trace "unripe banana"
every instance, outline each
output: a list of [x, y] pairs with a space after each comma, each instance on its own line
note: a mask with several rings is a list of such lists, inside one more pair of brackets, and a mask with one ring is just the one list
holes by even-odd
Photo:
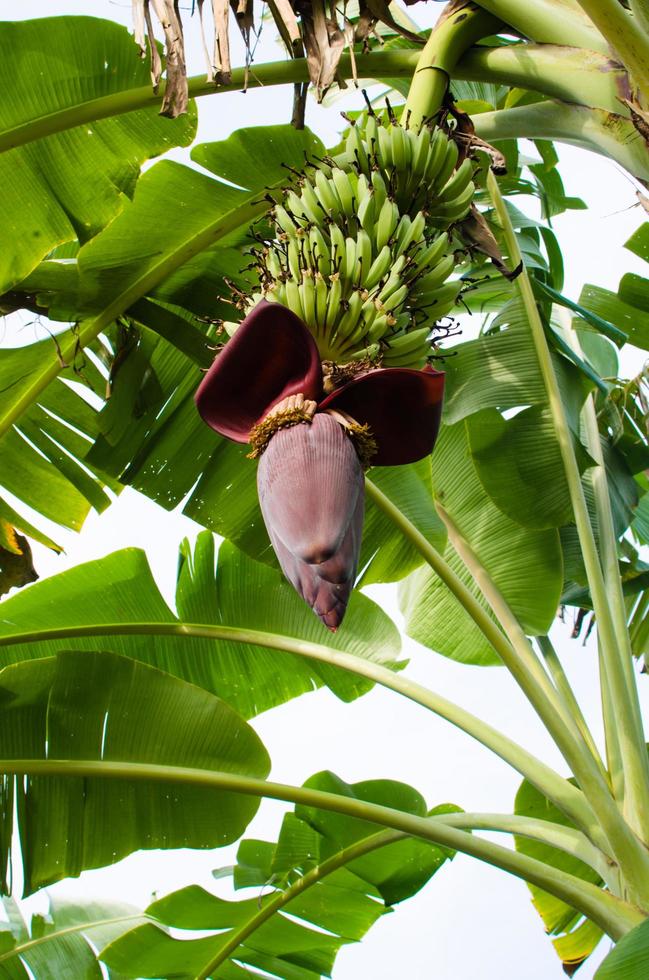
[[395, 234], [395, 246], [397, 254], [400, 255], [404, 250], [402, 244], [406, 236], [410, 231], [412, 223], [410, 216], [406, 213], [401, 216]]
[[324, 211], [321, 207], [319, 200], [311, 183], [307, 179], [304, 183], [301, 189], [301, 199], [304, 211], [309, 221], [314, 224], [319, 226], [322, 222]]
[[430, 217], [431, 223], [436, 223], [450, 225], [464, 218], [468, 212], [474, 196], [475, 188], [472, 181], [459, 196], [452, 201], [442, 205], [432, 207]]
[[384, 179], [380, 171], [374, 170], [371, 176], [371, 181], [374, 192], [375, 209], [377, 214], [379, 213], [388, 195], [388, 189]]
[[308, 224], [310, 220], [306, 213], [303, 201], [293, 190], [289, 190], [286, 195], [285, 200], [286, 209], [294, 218], [299, 224], [303, 225]]
[[330, 248], [324, 237], [323, 233], [316, 224], [309, 230], [309, 239], [314, 260], [315, 268], [323, 274], [321, 275], [327, 275], [332, 271], [330, 257]]
[[382, 300], [383, 309], [391, 313], [396, 309], [408, 298], [409, 286], [405, 283], [397, 289], [386, 299]]
[[444, 284], [437, 289], [424, 294], [418, 295], [415, 305], [420, 306], [424, 309], [429, 320], [437, 321], [447, 314], [455, 305], [462, 284], [458, 281], [452, 281]]
[[332, 224], [329, 229], [331, 241], [331, 271], [338, 271], [344, 259], [346, 247], [345, 237], [340, 227], [336, 224]]
[[374, 361], [378, 356], [380, 352], [379, 345], [374, 343], [349, 354], [349, 360], [352, 361], [360, 360], [361, 361], [365, 360]]
[[280, 230], [290, 238], [295, 236], [296, 232], [296, 227], [294, 221], [286, 210], [281, 204], [277, 204], [274, 208], [272, 213], [276, 223]]
[[354, 282], [358, 285], [364, 284], [364, 278], [367, 274], [372, 264], [372, 244], [369, 236], [364, 229], [360, 229], [356, 241], [356, 272]]
[[357, 249], [356, 240], [348, 236], [345, 241], [345, 249], [343, 265], [340, 272], [348, 283], [353, 283], [355, 279], [357, 256]]
[[440, 129], [436, 129], [433, 135], [424, 172], [424, 177], [425, 183], [429, 186], [433, 184], [440, 170], [443, 165], [447, 150], [448, 140], [445, 134]]
[[286, 297], [286, 304], [300, 319], [304, 320], [305, 316], [301, 301], [300, 290], [298, 284], [293, 278], [288, 278], [284, 284]]
[[422, 246], [410, 256], [414, 264], [414, 274], [416, 275], [426, 269], [434, 267], [441, 260], [449, 245], [448, 234], [444, 232], [437, 237], [431, 244]]
[[385, 339], [387, 347], [383, 358], [391, 360], [393, 356], [399, 356], [412, 353], [428, 341], [430, 333], [430, 329], [427, 327], [410, 331], [399, 335], [391, 336]]
[[383, 313], [378, 315], [369, 328], [367, 332], [367, 340], [368, 344], [373, 344], [380, 340], [386, 333], [390, 327], [389, 315]]
[[302, 277], [302, 271], [299, 252], [297, 244], [295, 240], [288, 241], [287, 250], [287, 257], [289, 270], [293, 278], [298, 282], [300, 282]]
[[397, 226], [399, 219], [399, 210], [395, 203], [389, 199], [386, 199], [379, 213], [376, 224], [375, 243], [378, 251], [391, 241]]
[[443, 258], [434, 268], [423, 276], [411, 287], [414, 302], [420, 293], [424, 294], [436, 289], [443, 284], [455, 267], [455, 259], [453, 255], [448, 255]]
[[385, 171], [393, 168], [394, 163], [392, 153], [392, 143], [391, 138], [388, 132], [385, 128], [381, 127], [378, 130], [378, 136], [379, 152], [377, 156], [377, 160], [379, 167]]
[[388, 245], [384, 245], [370, 267], [364, 279], [363, 283], [366, 289], [370, 290], [380, 282], [380, 281], [388, 272], [392, 263], [392, 251]]
[[316, 312], [316, 321], [319, 334], [326, 324], [326, 318], [328, 298], [328, 294], [327, 283], [320, 272], [316, 272], [314, 277]]
[[347, 309], [343, 314], [339, 321], [338, 326], [333, 341], [335, 343], [347, 339], [359, 325], [361, 310], [363, 304], [362, 291], [355, 289], [350, 298]]
[[406, 253], [413, 242], [418, 242], [422, 237], [426, 222], [425, 215], [420, 211], [415, 216], [410, 223], [410, 225], [402, 236], [397, 233], [397, 254]]
[[278, 279], [282, 277], [284, 271], [277, 253], [274, 248], [270, 248], [265, 256], [266, 266], [270, 275], [275, 279]]
[[347, 217], [351, 216], [355, 211], [355, 189], [352, 185], [349, 174], [338, 168], [333, 168], [331, 178], [335, 186], [341, 205], [341, 211]]
[[311, 270], [307, 270], [300, 286], [302, 307], [304, 312], [304, 321], [309, 328], [313, 330], [317, 327], [316, 304], [316, 296], [314, 279]]
[[403, 284], [402, 273], [406, 263], [406, 257], [402, 254], [393, 263], [388, 278], [383, 284], [375, 300], [380, 309], [384, 301], [391, 296], [393, 292]]
[[398, 125], [392, 125], [388, 131], [391, 142], [392, 157], [395, 170], [399, 173], [406, 173], [408, 166], [408, 162], [405, 133], [402, 127]]
[[436, 197], [435, 206], [439, 204], [445, 204], [453, 201], [463, 192], [472, 180], [473, 174], [473, 162], [467, 157], [453, 174]]
[[431, 136], [430, 131], [426, 126], [422, 126], [418, 133], [409, 132], [413, 144], [411, 170], [413, 177], [417, 178], [424, 174], [431, 144]]
[[394, 354], [387, 352], [383, 352], [383, 362], [385, 366], [394, 368], [395, 367], [408, 368], [414, 370], [422, 370], [426, 365], [431, 353], [430, 345], [426, 344], [422, 344], [416, 349], [406, 354]]
[[444, 159], [434, 178], [432, 190], [435, 195], [444, 187], [456, 166], [459, 154], [459, 149], [457, 143], [452, 139], [448, 139]]
[[340, 306], [342, 298], [342, 289], [340, 275], [334, 272], [329, 278], [330, 285], [328, 291], [328, 295], [325, 320], [325, 325], [327, 333], [331, 336], [340, 312]]
[[346, 146], [347, 151], [356, 162], [359, 172], [369, 175], [371, 168], [366, 149], [357, 124], [351, 124], [347, 139]]
[[320, 169], [315, 171], [315, 184], [316, 194], [325, 213], [333, 219], [337, 218], [340, 214], [342, 210], [342, 204], [336, 192], [334, 183], [326, 178]]
[[378, 145], [378, 130], [379, 126], [375, 114], [369, 113], [366, 120], [364, 137], [367, 149], [370, 156], [374, 156]]
[[375, 223], [375, 206], [374, 199], [372, 194], [368, 194], [363, 200], [358, 209], [357, 218], [359, 223], [366, 233], [373, 234]]

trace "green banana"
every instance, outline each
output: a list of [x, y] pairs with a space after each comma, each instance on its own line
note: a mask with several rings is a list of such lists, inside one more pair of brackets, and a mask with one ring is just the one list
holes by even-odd
[[292, 278], [288, 278], [284, 285], [286, 297], [286, 305], [298, 316], [303, 320], [306, 319], [302, 305], [299, 287], [297, 282]]
[[350, 217], [355, 213], [356, 199], [356, 189], [350, 179], [350, 174], [337, 167], [332, 169], [331, 178], [336, 189], [341, 206], [341, 213], [346, 217]]
[[358, 285], [364, 284], [364, 278], [367, 274], [372, 264], [372, 244], [369, 236], [364, 229], [360, 229], [357, 236], [356, 245], [356, 261], [355, 284]]
[[357, 247], [356, 240], [348, 236], [345, 241], [345, 247], [344, 260], [341, 269], [341, 273], [349, 284], [355, 282], [357, 255]]
[[430, 219], [432, 223], [442, 223], [449, 226], [454, 223], [465, 217], [469, 210], [472, 202], [475, 189], [472, 181], [460, 195], [451, 202], [438, 206], [431, 207]]
[[419, 294], [425, 294], [437, 289], [444, 283], [455, 267], [455, 260], [453, 255], [448, 255], [443, 258], [433, 269], [418, 279], [412, 288], [414, 302]]
[[379, 283], [388, 272], [393, 261], [391, 248], [385, 244], [371, 265], [364, 279], [363, 283], [366, 289], [370, 290]]
[[459, 154], [459, 149], [457, 143], [452, 139], [446, 141], [446, 150], [443, 161], [434, 177], [432, 188], [433, 194], [436, 196], [445, 185], [453, 172], [456, 166]]
[[301, 302], [304, 313], [304, 321], [309, 328], [313, 330], [317, 327], [316, 302], [316, 295], [314, 279], [311, 270], [307, 270], [304, 275], [300, 286], [301, 296]]
[[334, 273], [329, 277], [330, 287], [329, 285], [325, 321], [325, 325], [328, 335], [331, 336], [340, 312], [340, 306], [342, 298], [342, 291], [341, 278], [338, 273]]
[[453, 174], [436, 197], [435, 205], [449, 203], [456, 199], [466, 188], [471, 183], [473, 176], [473, 162], [467, 157]]
[[375, 239], [377, 250], [381, 249], [390, 242], [396, 230], [399, 219], [399, 211], [397, 205], [387, 197], [378, 215], [376, 224]]
[[349, 300], [347, 308], [340, 319], [334, 336], [332, 339], [335, 344], [347, 338], [358, 325], [363, 304], [362, 291], [355, 288]]

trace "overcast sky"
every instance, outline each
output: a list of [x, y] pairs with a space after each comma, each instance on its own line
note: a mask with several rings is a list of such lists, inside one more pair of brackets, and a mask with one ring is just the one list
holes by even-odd
[[[333, 769], [348, 781], [382, 777], [398, 778], [419, 788], [431, 806], [449, 800], [471, 811], [510, 811], [519, 778], [501, 762], [441, 720], [379, 688], [352, 705], [343, 705], [326, 691], [317, 692], [257, 718], [253, 723], [271, 753], [274, 779], [298, 784], [318, 769]], [[336, 980], [392, 980], [398, 974], [413, 980], [560, 980], [562, 970], [522, 882], [460, 855], [415, 898], [377, 924], [363, 943], [341, 951], [334, 973]], [[591, 209], [562, 215], [554, 221], [567, 261], [567, 294], [577, 299], [582, 284], [587, 281], [615, 288], [624, 271], [646, 272], [642, 262], [620, 247], [643, 218], [635, 207], [634, 186], [614, 164], [569, 147], [560, 150], [567, 193], [584, 197]], [[59, 559], [37, 547], [37, 565], [41, 577], [124, 546], [144, 548], [166, 597], [171, 600], [178, 542], [197, 528], [187, 519], [167, 512], [127, 490], [104, 516], [90, 516], [81, 536], [64, 535], [67, 554]], [[529, 750], [561, 769], [559, 756], [508, 675], [503, 670], [468, 668], [453, 663], [404, 639], [404, 654], [412, 659], [409, 674], [523, 741]], [[153, 890], [160, 894], [194, 881], [213, 888], [210, 869], [232, 862], [232, 849], [211, 853], [182, 852], [135, 855], [112, 868], [84, 874], [80, 880], [56, 886], [61, 893], [78, 896], [116, 896], [145, 906]], [[225, 138], [235, 127], [289, 121], [292, 92], [288, 87], [205, 97], [199, 103], [199, 142]], [[579, 698], [598, 735], [598, 695], [593, 673], [594, 651], [568, 639], [568, 627], [558, 625], [555, 638]], [[131, 4], [94, 0], [59, 3], [23, 0], [19, 7], [4, 3], [1, 13], [15, 20], [58, 13], [95, 15], [129, 25]], [[334, 142], [340, 123], [337, 107], [325, 109], [309, 104], [306, 122], [328, 143]], [[265, 802], [246, 835], [275, 839], [284, 806]], [[190, 75], [204, 72], [196, 22], [186, 22]], [[268, 25], [256, 53], [258, 63], [281, 57]], [[398, 620], [392, 586], [368, 590]], [[440, 8], [433, 4], [408, 9], [424, 26]], [[628, 374], [640, 369], [644, 355], [632, 350], [623, 363]], [[578, 975], [585, 980], [592, 976], [599, 954]], [[233, 64], [242, 63], [241, 46], [235, 42]], [[186, 152], [175, 151], [174, 157], [187, 160]]]

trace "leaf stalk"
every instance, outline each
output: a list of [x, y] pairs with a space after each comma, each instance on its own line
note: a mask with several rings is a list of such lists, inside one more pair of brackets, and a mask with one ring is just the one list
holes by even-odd
[[[647, 755], [643, 740], [639, 742], [633, 700], [626, 683], [626, 671], [623, 664], [596, 544], [588, 513], [571, 434], [544, 329], [527, 272], [525, 268], [515, 281], [526, 310], [532, 338], [546, 389], [556, 437], [561, 453], [583, 557], [594, 607], [606, 670], [616, 711], [626, 788], [634, 797], [631, 802], [632, 810], [640, 810], [648, 788], [646, 780]], [[612, 797], [606, 793], [596, 804], [584, 784], [584, 791], [594, 804], [629, 887], [633, 900], [643, 904], [649, 904], [649, 853], [620, 815]], [[522, 261], [515, 234], [495, 177], [490, 171], [487, 176], [487, 184], [505, 239], [511, 262], [516, 266]]]
[[446, 720], [478, 741], [510, 765], [560, 808], [603, 852], [607, 849], [606, 841], [600, 831], [597, 817], [580, 790], [504, 734], [459, 706], [421, 685], [374, 662], [309, 641], [250, 629], [206, 624], [145, 622], [141, 623], [96, 624], [88, 626], [73, 626], [0, 636], [0, 647], [94, 636], [128, 635], [173, 636], [201, 638], [255, 645], [288, 653], [340, 668], [400, 694]]
[[640, 910], [592, 884], [528, 856], [451, 826], [439, 817], [420, 817], [384, 806], [305, 787], [298, 787], [237, 774], [185, 767], [179, 767], [142, 763], [84, 760], [31, 759], [1, 759], [0, 772], [19, 775], [126, 779], [167, 782], [223, 790], [250, 796], [265, 797], [327, 810], [370, 822], [462, 852], [510, 873], [540, 887], [576, 908], [595, 922], [615, 941], [646, 918]]

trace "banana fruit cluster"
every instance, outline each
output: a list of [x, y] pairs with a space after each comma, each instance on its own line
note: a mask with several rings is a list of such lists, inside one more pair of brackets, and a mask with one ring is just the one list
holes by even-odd
[[262, 292], [250, 297], [246, 311], [262, 298], [287, 306], [301, 318], [313, 334], [323, 359], [341, 362], [370, 358], [387, 366], [424, 367], [431, 355], [430, 330], [456, 306], [461, 282], [449, 279], [455, 266], [448, 229], [467, 215], [474, 194], [473, 165], [469, 157], [458, 165], [458, 145], [441, 129], [424, 125], [417, 131], [403, 127], [395, 121], [386, 126], [370, 113], [363, 130], [352, 124], [343, 152], [308, 169], [271, 212], [277, 237], [253, 253], [260, 276]]

